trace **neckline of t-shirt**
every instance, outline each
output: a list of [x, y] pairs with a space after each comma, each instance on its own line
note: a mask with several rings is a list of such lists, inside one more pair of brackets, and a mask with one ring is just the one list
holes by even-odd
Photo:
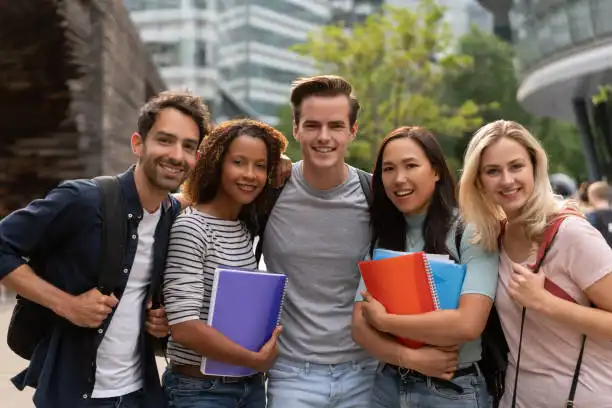
[[322, 190], [316, 189], [310, 186], [306, 181], [303, 174], [303, 161], [300, 161], [294, 164], [293, 172], [293, 176], [300, 185], [310, 194], [317, 197], [324, 198], [328, 198], [333, 196], [339, 191], [340, 191], [348, 185], [356, 174], [356, 172], [353, 167], [345, 163], [344, 164], [348, 170], [348, 177], [340, 184], [330, 189]]
[[205, 212], [201, 211], [194, 207], [189, 207], [193, 213], [194, 213], [201, 216], [201, 217], [213, 220], [218, 223], [221, 223], [229, 225], [240, 225], [242, 221], [238, 220], [229, 220], [221, 218]]
[[[518, 262], [519, 265], [525, 266], [533, 264], [535, 261], [536, 256], [537, 255], [533, 254], [527, 258], [520, 262]], [[507, 253], [505, 249], [502, 244], [499, 252], [501, 256], [511, 263], [517, 263], [513, 260], [510, 257]]]
[[143, 217], [143, 219], [149, 219], [159, 218], [161, 214], [161, 205], [153, 212], [149, 212], [145, 209], [143, 207], [143, 213], [142, 211]]

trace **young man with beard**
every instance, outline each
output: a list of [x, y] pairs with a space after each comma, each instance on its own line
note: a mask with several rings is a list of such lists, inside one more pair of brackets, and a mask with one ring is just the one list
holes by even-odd
[[288, 275], [289, 283], [282, 319], [284, 330], [279, 340], [280, 356], [269, 373], [268, 408], [313, 408], [322, 407], [351, 408], [368, 407], [377, 363], [351, 339], [351, 322], [354, 295], [360, 278], [356, 265], [366, 253], [370, 237], [368, 204], [358, 171], [345, 163], [347, 148], [356, 135], [359, 105], [347, 80], [334, 76], [320, 76], [299, 80], [294, 84], [291, 95], [294, 120], [294, 136], [301, 146], [303, 160], [294, 164], [291, 176], [285, 185], [270, 215], [264, 232], [262, 250], [268, 270]]
[[[178, 203], [169, 193], [178, 188], [195, 164], [198, 145], [208, 130], [208, 112], [200, 97], [184, 93], [164, 92], [151, 100], [142, 108], [138, 121], [138, 131], [131, 136], [131, 147], [137, 158], [137, 164], [117, 177], [127, 213], [115, 215], [123, 218], [127, 224], [126, 250], [119, 284], [110, 296], [103, 295], [97, 288], [101, 241], [101, 195], [95, 183], [90, 180], [76, 180], [65, 182], [50, 192], [44, 199], [36, 200], [5, 218], [0, 224], [0, 282], [24, 297], [51, 310], [60, 318], [51, 331], [37, 346], [26, 370], [12, 380], [20, 390], [29, 385], [37, 388], [34, 398], [35, 405], [40, 408], [73, 407], [154, 408], [166, 406], [156, 366], [151, 336], [164, 337], [169, 333], [163, 309], [147, 311], [151, 294], [160, 284], [165, 261], [169, 228], [180, 207]], [[50, 281], [42, 280], [30, 264], [42, 269]]]

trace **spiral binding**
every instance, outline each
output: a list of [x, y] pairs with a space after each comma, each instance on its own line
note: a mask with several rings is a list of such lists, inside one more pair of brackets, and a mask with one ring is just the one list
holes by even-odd
[[432, 296], [434, 304], [434, 310], [440, 310], [440, 302], [438, 293], [436, 289], [433, 274], [426, 253], [423, 252], [422, 255], [423, 259], [428, 282]]
[[280, 324], [282, 315], [284, 308], [286, 295], [287, 291], [288, 281], [288, 277], [285, 277], [285, 282], [282, 294], [279, 311], [277, 319], [276, 326], [277, 328]]

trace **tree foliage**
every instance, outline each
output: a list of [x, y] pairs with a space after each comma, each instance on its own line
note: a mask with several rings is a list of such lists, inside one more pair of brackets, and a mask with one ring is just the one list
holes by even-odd
[[[535, 136], [539, 139], [549, 156], [551, 173], [562, 172], [578, 179], [586, 179], [586, 171], [583, 156], [581, 152], [579, 134], [573, 124], [552, 119], [533, 116], [524, 110], [516, 98], [518, 86], [518, 80], [514, 66], [514, 51], [512, 46], [493, 35], [477, 28], [473, 29], [461, 38], [458, 45], [459, 52], [472, 58], [473, 64], [463, 70], [446, 75], [446, 91], [444, 99], [450, 106], [460, 106], [464, 100], [469, 99], [485, 109], [480, 111], [484, 120], [488, 122], [500, 119], [513, 120], [523, 124]], [[462, 156], [472, 132], [455, 141], [454, 155], [458, 158]]]
[[362, 107], [359, 119], [359, 132], [357, 140], [351, 145], [348, 161], [359, 167], [371, 168], [375, 152], [381, 138], [395, 128], [406, 125], [420, 125], [440, 134], [459, 136], [468, 129], [472, 129], [481, 123], [478, 106], [468, 97], [459, 104], [447, 105], [441, 99], [446, 74], [460, 72], [471, 65], [471, 57], [449, 52], [453, 35], [444, 20], [444, 9], [431, 0], [423, 0], [416, 9], [385, 7], [382, 12], [369, 16], [365, 22], [354, 26], [349, 30], [341, 25], [324, 26], [310, 35], [308, 41], [295, 47], [298, 53], [313, 58], [320, 73], [331, 73], [345, 77], [351, 82]]

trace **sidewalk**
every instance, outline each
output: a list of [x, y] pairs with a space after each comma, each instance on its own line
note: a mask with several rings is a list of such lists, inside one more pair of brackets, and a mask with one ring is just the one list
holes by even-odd
[[6, 343], [6, 338], [7, 330], [12, 311], [11, 304], [0, 304], [0, 395], [1, 400], [0, 405], [3, 408], [26, 408], [35, 407], [32, 401], [33, 389], [29, 388], [21, 392], [16, 389], [10, 381], [12, 377], [26, 367], [27, 361], [22, 359], [11, 352]]

